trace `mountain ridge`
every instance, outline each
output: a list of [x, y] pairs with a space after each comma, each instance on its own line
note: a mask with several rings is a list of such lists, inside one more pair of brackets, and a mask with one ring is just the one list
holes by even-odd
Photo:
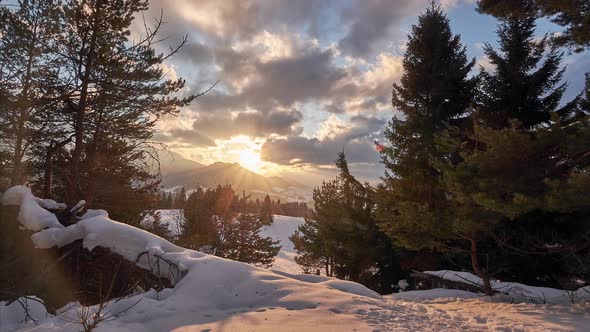
[[295, 201], [309, 201], [311, 196], [311, 188], [293, 180], [284, 178], [276, 175], [267, 177], [242, 167], [239, 163], [215, 162], [209, 165], [202, 164], [183, 157], [178, 154], [173, 152], [174, 158], [168, 158], [161, 161], [160, 166], [162, 177], [162, 185], [166, 188], [173, 188], [184, 187], [189, 190], [199, 187], [215, 187], [219, 185], [232, 185], [238, 191], [242, 191], [253, 194], [255, 196], [261, 196], [268, 194], [277, 199], [283, 199]]

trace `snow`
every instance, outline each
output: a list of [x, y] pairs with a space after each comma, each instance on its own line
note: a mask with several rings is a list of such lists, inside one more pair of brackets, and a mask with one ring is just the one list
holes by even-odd
[[275, 259], [272, 266], [269, 268], [272, 270], [285, 272], [293, 274], [302, 273], [302, 269], [294, 260], [296, 254], [293, 243], [288, 238], [296, 231], [299, 226], [304, 223], [304, 218], [278, 215], [274, 215], [273, 222], [271, 225], [263, 226], [260, 235], [264, 237], [270, 237], [275, 241], [280, 241], [281, 249]]
[[[493, 289], [507, 295], [513, 301], [535, 302], [553, 304], [566, 304], [572, 302], [572, 298], [576, 302], [590, 301], [590, 286], [583, 287], [575, 291], [570, 292], [559, 289], [531, 286], [514, 282], [502, 282], [498, 280], [492, 280], [491, 283]], [[468, 272], [451, 271], [447, 270], [439, 271], [424, 271], [424, 273], [440, 277], [444, 279], [454, 281], [479, 285], [483, 284], [481, 278]]]
[[34, 197], [28, 187], [22, 186], [16, 186], [9, 189], [2, 195], [2, 205], [19, 205], [20, 207], [19, 213], [17, 219], [26, 229], [33, 231], [39, 231], [45, 228], [62, 228], [62, 226], [55, 215], [41, 207], [40, 204], [50, 204], [50, 200], [39, 200]]
[[[526, 303], [508, 303], [503, 296], [488, 297], [456, 290], [435, 290], [406, 292], [383, 297], [359, 284], [328, 277], [267, 270], [182, 248], [150, 233], [110, 219], [106, 211], [89, 210], [78, 223], [67, 227], [42, 226], [31, 237], [38, 247], [61, 246], [80, 238], [86, 248], [106, 247], [145, 268], [151, 268], [147, 261], [136, 257], [165, 258], [181, 271], [173, 289], [166, 289], [158, 293], [154, 290], [108, 303], [107, 310], [112, 313], [123, 312], [112, 320], [100, 323], [97, 332], [131, 331], [177, 331], [323, 331], [584, 331], [590, 324], [590, 308], [586, 305], [545, 305]], [[80, 310], [96, 310], [97, 306], [85, 309], [75, 302], [62, 308], [57, 316], [45, 315], [41, 308], [35, 307], [33, 316], [40, 321], [38, 327], [32, 322], [25, 322], [22, 309], [14, 303], [5, 308], [0, 302], [0, 331], [81, 331], [81, 326], [71, 322]], [[3, 198], [3, 202], [14, 202], [17, 195], [22, 209], [39, 212], [19, 215], [19, 221], [24, 225], [38, 225], [33, 219], [40, 215], [40, 206], [27, 189], [18, 189]], [[280, 217], [265, 232], [271, 236], [284, 239], [297, 221], [286, 217]], [[288, 242], [285, 250], [291, 250]]]
[[[172, 238], [176, 238], [180, 235], [182, 231], [182, 227], [185, 221], [184, 212], [182, 209], [159, 209], [152, 212], [159, 216], [161, 224], [166, 226], [168, 231], [168, 235]], [[154, 217], [149, 214], [144, 217], [141, 223], [142, 227], [148, 228], [152, 227], [154, 222]]]
[[[32, 297], [28, 298], [19, 298], [18, 300], [8, 304], [0, 301], [0, 332], [5, 332], [17, 330], [21, 326], [33, 323], [31, 319], [38, 321], [44, 320], [49, 317], [42, 303], [38, 298]], [[26, 316], [25, 311], [23, 307], [27, 308], [29, 313], [29, 317]]]

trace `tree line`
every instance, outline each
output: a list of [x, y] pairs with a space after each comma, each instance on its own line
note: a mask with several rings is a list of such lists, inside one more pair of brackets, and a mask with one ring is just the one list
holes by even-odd
[[[474, 74], [475, 59], [468, 59], [459, 35], [453, 34], [444, 11], [434, 3], [419, 17], [408, 38], [400, 83], [393, 85], [392, 104], [401, 115], [392, 117], [385, 132], [386, 145], [379, 149], [386, 173], [377, 187], [359, 183], [349, 172], [344, 153], [335, 162], [341, 173], [335, 180], [325, 182], [314, 190], [314, 211], [292, 238], [298, 253], [296, 261], [307, 270], [360, 282], [380, 292], [395, 290], [395, 281], [407, 276], [411, 269], [468, 269], [483, 279], [485, 293], [492, 294], [491, 278], [573, 288], [590, 282], [590, 74], [586, 74], [584, 90], [573, 100], [566, 101], [562, 98], [567, 86], [564, 80], [563, 45], [574, 51], [587, 50], [590, 31], [577, 24], [580, 12], [588, 23], [588, 2], [570, 1], [558, 2], [581, 5], [573, 18], [569, 7], [564, 8], [551, 1], [480, 1], [478, 10], [498, 16], [498, 49], [486, 43], [484, 51], [491, 64], [490, 70], [482, 67]], [[536, 22], [544, 14], [568, 28], [556, 40], [549, 35], [535, 38]]]
[[[246, 194], [243, 190], [241, 196], [242, 194], [243, 201], [240, 205], [240, 212], [249, 213], [257, 213], [268, 206], [272, 214], [296, 217], [304, 217], [310, 213], [311, 211], [306, 202], [283, 202], [279, 199], [275, 200], [271, 198], [267, 193], [261, 201], [260, 198], [252, 198], [250, 194]], [[170, 191], [161, 191], [155, 206], [158, 209], [183, 209], [187, 207], [187, 197], [190, 197], [183, 186], [180, 190]], [[203, 191], [203, 187], [199, 190]]]

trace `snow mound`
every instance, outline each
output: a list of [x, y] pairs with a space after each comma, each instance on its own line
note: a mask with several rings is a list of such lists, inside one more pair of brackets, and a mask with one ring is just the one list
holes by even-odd
[[45, 228], [63, 228], [63, 225], [60, 224], [56, 216], [41, 206], [42, 205], [49, 206], [55, 203], [52, 207], [57, 206], [57, 203], [51, 200], [40, 200], [33, 196], [30, 189], [24, 186], [16, 186], [9, 189], [2, 195], [2, 205], [16, 205], [20, 206], [19, 213], [17, 219], [26, 229], [33, 231], [39, 231]]
[[[381, 299], [379, 295], [359, 284], [325, 277], [315, 278], [309, 281], [289, 274], [279, 274], [243, 263], [228, 260], [179, 247], [151, 233], [110, 219], [104, 210], [90, 210], [75, 224], [65, 227], [55, 221], [39, 223], [39, 216], [43, 220], [52, 220], [27, 188], [21, 187], [7, 192], [1, 201], [11, 203], [20, 203], [19, 221], [28, 229], [36, 231], [31, 238], [37, 248], [60, 247], [81, 239], [83, 246], [90, 250], [98, 246], [107, 248], [144, 268], [152, 269], [148, 260], [157, 257], [178, 266], [182, 273], [182, 278], [178, 278], [174, 288], [157, 293], [150, 292], [116, 302], [115, 306], [120, 307], [140, 301], [117, 320], [103, 324], [118, 330], [137, 329], [148, 331], [167, 331], [197, 323], [205, 323], [222, 319], [231, 314], [275, 310], [282, 312], [281, 319], [287, 319], [289, 311], [304, 311], [315, 310], [326, 313], [331, 308], [340, 312], [349, 311], [354, 302], [353, 297], [362, 297], [368, 300]], [[67, 325], [57, 317], [51, 317], [38, 327], [35, 331], [55, 330], [56, 325], [61, 329], [76, 331], [79, 327]], [[159, 268], [160, 275], [170, 277], [173, 270]], [[334, 321], [328, 324], [336, 324], [341, 321]]]

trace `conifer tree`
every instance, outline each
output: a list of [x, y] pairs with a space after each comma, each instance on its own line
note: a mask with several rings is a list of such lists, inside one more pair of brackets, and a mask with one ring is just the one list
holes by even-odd
[[532, 128], [541, 124], [546, 124], [550, 122], [552, 113], [560, 111], [559, 107], [561, 99], [566, 87], [566, 83], [560, 83], [565, 69], [560, 67], [562, 58], [562, 54], [555, 48], [548, 49], [547, 38], [536, 40], [534, 35], [536, 24], [534, 15], [524, 17], [503, 19], [500, 24], [498, 30], [500, 49], [495, 51], [490, 44], [486, 44], [484, 51], [494, 68], [491, 72], [483, 70], [480, 75], [481, 81], [478, 98], [480, 104], [482, 121], [494, 128], [504, 128], [510, 126], [510, 121], [518, 120], [524, 128]]
[[34, 145], [43, 138], [47, 140], [51, 139], [48, 129], [51, 116], [55, 106], [55, 85], [61, 63], [55, 53], [57, 39], [63, 24], [62, 12], [58, 2], [53, 0], [35, 0], [25, 1], [21, 0], [16, 3], [13, 11], [7, 6], [0, 6], [0, 84], [2, 88], [0, 99], [0, 153], [6, 157], [3, 169], [5, 176], [10, 177], [11, 185], [23, 184], [30, 170], [32, 158], [31, 151]]
[[221, 226], [219, 229], [218, 238], [214, 250], [215, 255], [222, 257], [263, 267], [270, 267], [281, 248], [278, 241], [274, 241], [269, 237], [262, 237], [260, 234], [263, 224], [259, 214], [243, 213], [238, 213], [234, 215], [222, 217], [217, 220]]
[[272, 224], [273, 220], [272, 207], [272, 203], [270, 198], [269, 195], [266, 195], [263, 202], [262, 203], [259, 214], [260, 214], [261, 221], [262, 221], [264, 225], [268, 225]]
[[[316, 273], [321, 269], [326, 275], [359, 282], [380, 292], [390, 292], [395, 268], [392, 262], [393, 249], [388, 238], [379, 228], [372, 214], [374, 206], [372, 188], [357, 181], [350, 173], [344, 153], [339, 153], [336, 165], [340, 169], [340, 174], [336, 179], [324, 182], [321, 186], [315, 189], [313, 194], [315, 209], [291, 238], [297, 252], [295, 260], [308, 273]], [[375, 274], [375, 269], [380, 272]]]
[[[162, 65], [166, 58], [175, 53], [180, 48], [173, 48], [169, 54], [157, 53], [154, 48], [162, 21], [158, 20], [154, 28], [146, 25], [144, 37], [136, 41], [130, 40], [130, 26], [138, 14], [147, 9], [148, 2], [143, 0], [125, 0], [109, 1], [103, 0], [79, 1], [71, 0], [64, 3], [64, 15], [67, 23], [57, 52], [65, 57], [67, 64], [61, 74], [61, 85], [64, 122], [62, 126], [72, 141], [72, 147], [65, 156], [65, 165], [55, 165], [66, 171], [56, 174], [63, 185], [67, 202], [85, 198], [91, 205], [96, 195], [94, 186], [97, 177], [108, 176], [108, 174], [91, 174], [91, 170], [100, 170], [99, 159], [109, 155], [100, 149], [108, 142], [125, 147], [118, 151], [124, 154], [110, 155], [113, 159], [125, 156], [134, 156], [128, 159], [137, 165], [148, 158], [145, 153], [146, 143], [152, 136], [156, 120], [161, 116], [177, 112], [179, 107], [187, 105], [194, 99], [194, 95], [180, 97], [174, 94], [184, 87], [183, 79], [167, 79]], [[141, 185], [142, 181], [136, 179], [136, 185]], [[153, 185], [148, 181], [147, 186]]]
[[198, 188], [196, 192], [194, 192], [188, 197], [184, 211], [185, 219], [179, 239], [181, 245], [187, 248], [198, 250], [210, 251], [215, 242], [217, 229], [215, 224], [213, 206], [215, 203], [215, 191], [207, 189]]
[[[452, 207], [448, 215], [450, 230], [470, 241], [472, 248], [471, 252], [475, 270], [484, 280], [489, 289], [489, 271], [484, 271], [477, 262], [477, 241], [487, 236], [508, 253], [536, 255], [561, 254], [565, 258], [575, 257], [586, 251], [589, 247], [586, 240], [590, 233], [590, 225], [587, 221], [590, 210], [590, 172], [590, 127], [587, 120], [564, 125], [556, 123], [546, 128], [539, 128], [533, 131], [523, 130], [517, 125], [499, 130], [477, 124], [469, 139], [477, 145], [466, 145], [459, 134], [453, 138], [450, 132], [442, 136], [441, 146], [450, 146], [449, 151], [460, 151], [461, 161], [457, 163], [450, 161], [445, 165], [441, 164]], [[518, 233], [504, 233], [500, 236], [496, 229], [511, 229], [502, 225], [517, 223], [528, 226], [525, 232]], [[558, 243], [556, 248], [548, 249], [547, 243]], [[578, 234], [571, 234], [571, 229], [578, 229]]]
[[519, 17], [528, 16], [532, 14], [546, 17], [553, 22], [564, 27], [566, 29], [553, 37], [556, 44], [560, 46], [566, 46], [577, 52], [581, 52], [590, 47], [590, 3], [586, 0], [521, 0], [517, 1], [513, 0], [480, 0], [478, 3], [478, 11], [502, 18]]
[[452, 34], [448, 20], [441, 8], [433, 3], [419, 18], [418, 24], [413, 26], [411, 35], [408, 37], [407, 48], [403, 63], [403, 74], [400, 85], [394, 84], [392, 105], [403, 115], [399, 118], [394, 117], [390, 122], [385, 134], [391, 146], [384, 149], [382, 155], [386, 170], [386, 177], [377, 195], [378, 205], [377, 213], [382, 229], [398, 244], [412, 249], [433, 248], [442, 249], [440, 239], [452, 237], [443, 217], [448, 206], [445, 190], [440, 172], [432, 165], [432, 161], [440, 158], [435, 139], [436, 135], [444, 130], [449, 123], [464, 125], [462, 118], [472, 101], [476, 82], [474, 78], [468, 78], [468, 74], [473, 67], [474, 60], [469, 61], [459, 36]]

